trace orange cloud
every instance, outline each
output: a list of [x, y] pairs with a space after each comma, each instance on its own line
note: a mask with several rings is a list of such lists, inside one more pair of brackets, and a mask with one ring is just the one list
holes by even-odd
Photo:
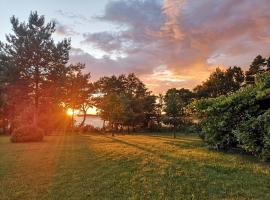
[[137, 0], [130, 1], [126, 0], [119, 0], [109, 2], [105, 9], [104, 15], [96, 18], [98, 20], [109, 22], [125, 28], [113, 33], [109, 31], [105, 32], [89, 33], [84, 34], [84, 41], [93, 44], [110, 55], [110, 52], [119, 51], [126, 56], [115, 59], [109, 56], [98, 59], [91, 56], [91, 52], [82, 52], [71, 55], [71, 60], [76, 61], [87, 62], [86, 63], [94, 78], [98, 76], [134, 72], [146, 82], [146, 83], [155, 93], [162, 92], [171, 87], [185, 87], [192, 88], [207, 78], [212, 71], [217, 67], [222, 67], [234, 65], [242, 66], [246, 68], [256, 55], [261, 54], [265, 56], [269, 56], [270, 48], [269, 44], [270, 32], [270, 26], [269, 22], [270, 16], [270, 7], [269, 0], [262, 0], [258, 1], [250, 0], [206, 0], [196, 1], [174, 0], [153, 0], [149, 1]]

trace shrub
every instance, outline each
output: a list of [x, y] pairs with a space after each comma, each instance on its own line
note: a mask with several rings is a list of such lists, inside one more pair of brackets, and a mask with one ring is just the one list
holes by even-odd
[[14, 130], [14, 131], [11, 136], [11, 142], [15, 143], [28, 142], [38, 142], [43, 140], [43, 133], [42, 129], [36, 128], [38, 127], [30, 126], [23, 126]]
[[270, 160], [270, 123], [269, 125], [270, 119], [270, 109], [263, 114], [259, 116], [256, 118], [254, 117], [241, 124], [234, 132], [237, 137], [245, 150], [259, 157], [264, 160]]
[[237, 138], [233, 132], [243, 120], [244, 122], [253, 116], [258, 116], [260, 112], [258, 104], [256, 98], [257, 93], [255, 87], [249, 86], [227, 96], [221, 96], [217, 98], [208, 99], [204, 99], [194, 102], [192, 106], [197, 115], [199, 119], [202, 132], [200, 135], [210, 146], [214, 146], [217, 148], [228, 148], [235, 147], [238, 143]]

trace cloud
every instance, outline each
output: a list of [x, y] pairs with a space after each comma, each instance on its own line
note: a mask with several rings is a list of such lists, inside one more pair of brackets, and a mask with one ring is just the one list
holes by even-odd
[[71, 12], [64, 11], [60, 9], [55, 11], [58, 15], [59, 15], [63, 17], [69, 18], [73, 20], [74, 20], [78, 19], [77, 20], [89, 23], [93, 22], [92, 21], [92, 20], [84, 16], [85, 15], [78, 14]]
[[96, 47], [106, 52], [120, 51], [123, 47], [123, 39], [116, 34], [107, 32], [99, 32], [101, 33], [96, 33], [90, 34], [92, 33], [87, 33], [83, 34], [84, 39], [81, 43], [85, 44], [89, 43], [94, 45]]
[[70, 36], [79, 35], [79, 33], [77, 32], [70, 26], [62, 24], [57, 20], [54, 20], [56, 24], [56, 34], [57, 34], [61, 36]]
[[207, 78], [209, 74], [215, 67], [220, 66], [240, 65], [246, 67], [258, 53], [269, 57], [270, 48], [269, 44], [270, 32], [270, 26], [269, 22], [270, 14], [270, 5], [268, 0], [260, 0], [256, 1], [252, 0], [202, 0], [198, 1], [186, 0], [119, 0], [115, 1], [111, 1], [106, 5], [104, 15], [96, 17], [96, 20], [108, 22], [121, 27], [117, 32], [106, 31], [108, 32], [85, 33], [83, 43], [90, 44], [106, 52], [110, 55], [116, 50], [127, 56], [114, 60], [106, 57], [99, 59], [92, 59], [90, 54], [86, 53], [79, 58], [86, 59], [90, 67], [95, 73], [101, 75], [104, 71], [106, 74], [115, 73], [120, 73], [135, 72], [156, 92], [164, 91], [169, 87], [186, 87], [191, 88]]

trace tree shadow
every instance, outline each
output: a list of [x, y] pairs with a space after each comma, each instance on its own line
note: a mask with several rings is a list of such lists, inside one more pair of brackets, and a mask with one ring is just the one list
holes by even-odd
[[[165, 153], [159, 153], [158, 149], [154, 150], [147, 148], [147, 147], [132, 143], [118, 138], [106, 136], [106, 137], [111, 139], [114, 141], [127, 145], [131, 147], [136, 148], [147, 153], [154, 154], [152, 155], [156, 156], [162, 160], [169, 162], [172, 164], [179, 164], [188, 163], [194, 165], [202, 166], [206, 166], [207, 168], [211, 168], [211, 166], [216, 166], [216, 163], [211, 163], [211, 160], [207, 161], [204, 161], [192, 159], [188, 160], [180, 159], [176, 157], [169, 155]], [[171, 145], [185, 149], [196, 149], [200, 148], [206, 150], [204, 151], [209, 151], [209, 153], [213, 152], [223, 154], [236, 156], [238, 161], [246, 163], [247, 162], [251, 164], [255, 164], [260, 166], [266, 169], [267, 170], [270, 165], [270, 163], [261, 162], [256, 158], [253, 156], [245, 154], [240, 154], [236, 152], [230, 151], [224, 152], [226, 151], [221, 151], [209, 150], [205, 144], [201, 142], [197, 144], [193, 145], [195, 144], [190, 143], [191, 141], [186, 142], [186, 140], [179, 140], [177, 141], [171, 142], [167, 142], [165, 143]], [[250, 173], [254, 173], [254, 171], [248, 167], [242, 166], [242, 168], [237, 169], [235, 166], [231, 167], [227, 166], [219, 165], [218, 166], [224, 169], [224, 171], [232, 170], [249, 172]], [[221, 156], [220, 160], [221, 162], [223, 158]], [[260, 173], [264, 174], [263, 172], [258, 172], [256, 173]], [[228, 161], [229, 165], [233, 163], [229, 163], [229, 159]], [[185, 144], [181, 144], [182, 141]], [[266, 173], [269, 175], [270, 172]]]

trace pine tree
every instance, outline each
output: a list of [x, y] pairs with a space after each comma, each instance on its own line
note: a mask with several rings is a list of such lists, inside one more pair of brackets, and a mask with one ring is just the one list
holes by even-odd
[[[64, 68], [69, 58], [70, 41], [66, 39], [56, 44], [51, 36], [55, 31], [55, 22], [50, 22], [46, 24], [44, 16], [40, 16], [35, 12], [31, 12], [27, 23], [21, 23], [18, 19], [13, 16], [11, 19], [12, 28], [14, 33], [6, 36], [7, 44], [2, 45], [2, 49], [9, 61], [11, 67], [13, 65], [19, 76], [18, 79], [29, 89], [23, 91], [33, 103], [34, 110], [33, 117], [33, 121], [34, 125], [37, 125], [38, 119], [39, 107], [41, 99], [49, 95], [43, 91], [44, 86], [50, 82], [52, 83], [51, 75], [61, 68]], [[12, 70], [10, 67], [8, 71]]]

